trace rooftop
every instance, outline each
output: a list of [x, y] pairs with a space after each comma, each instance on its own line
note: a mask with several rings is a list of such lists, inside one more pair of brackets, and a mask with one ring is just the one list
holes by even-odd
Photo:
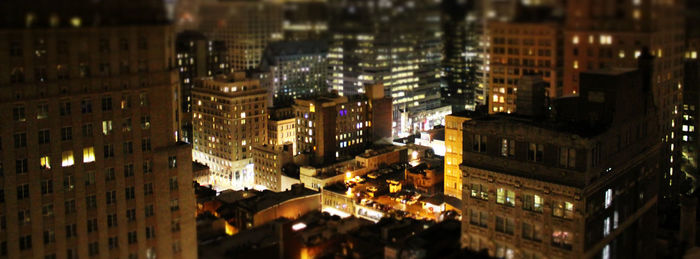
[[282, 192], [275, 192], [267, 190], [262, 191], [258, 195], [248, 198], [241, 200], [237, 203], [239, 206], [247, 208], [250, 212], [258, 212], [267, 209], [271, 207], [285, 202], [292, 199], [297, 198], [320, 194], [319, 193], [310, 189], [303, 187], [303, 184], [294, 184], [290, 190]]

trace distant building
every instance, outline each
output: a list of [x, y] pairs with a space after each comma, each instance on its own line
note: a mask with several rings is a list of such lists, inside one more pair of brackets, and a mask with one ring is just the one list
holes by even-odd
[[[441, 107], [441, 62], [443, 57], [440, 9], [439, 1], [395, 1], [383, 3], [372, 1], [329, 1], [331, 41], [328, 55], [330, 88], [343, 97], [365, 93], [365, 86], [382, 84], [386, 95], [393, 97], [392, 136], [406, 135], [417, 131], [418, 126], [407, 120], [414, 118], [416, 113]], [[417, 119], [416, 124], [424, 122]]]
[[245, 73], [239, 72], [229, 76], [220, 76], [198, 80], [192, 91], [193, 101], [194, 148], [192, 156], [195, 160], [208, 166], [212, 173], [210, 183], [221, 189], [233, 189], [252, 188], [254, 181], [254, 176], [251, 150], [253, 145], [261, 145], [267, 143], [267, 92], [259, 86], [259, 80], [246, 77]]
[[[685, 17], [697, 17], [697, 14], [687, 14], [684, 5], [680, 2], [674, 2], [646, 0], [613, 2], [605, 0], [579, 0], [567, 2], [567, 18], [564, 36], [564, 95], [580, 93], [582, 81], [579, 75], [587, 71], [617, 67], [636, 67], [646, 49], [654, 56], [653, 77], [649, 83], [655, 94], [654, 103], [661, 108], [658, 120], [662, 120], [664, 148], [663, 171], [662, 198], [670, 204], [678, 204], [680, 188], [687, 176], [679, 172], [681, 161], [681, 140], [682, 100], [685, 39], [684, 21]], [[608, 6], [600, 10], [599, 6]]]
[[488, 27], [490, 38], [490, 63], [488, 104], [490, 113], [504, 112], [509, 113], [516, 111], [516, 94], [518, 90], [519, 81], [523, 76], [536, 75], [545, 82], [545, 95], [551, 99], [562, 95], [562, 47], [562, 26], [555, 22], [489, 22]]
[[441, 156], [445, 156], [445, 127], [440, 127], [442, 128], [438, 128], [426, 131], [420, 133], [420, 138], [415, 138], [415, 144], [418, 145], [432, 148], [435, 155]]
[[178, 34], [175, 43], [176, 48], [177, 66], [180, 75], [181, 91], [180, 96], [181, 104], [178, 110], [181, 115], [182, 121], [182, 132], [180, 138], [184, 142], [192, 143], [192, 96], [191, 91], [195, 83], [199, 78], [217, 75], [225, 73], [229, 70], [227, 59], [225, 46], [223, 42], [207, 40], [201, 33], [193, 31], [185, 31]]
[[399, 163], [404, 163], [408, 162], [408, 158], [407, 149], [404, 147], [389, 145], [387, 146], [380, 146], [365, 150], [365, 152], [355, 157], [355, 161], [358, 166], [365, 168], [369, 170], [374, 170], [391, 165]]
[[192, 166], [193, 180], [198, 183], [201, 184], [209, 184], [210, 180], [210, 176], [211, 172], [210, 173], [209, 167], [201, 163], [195, 162], [193, 162]]
[[199, 29], [208, 39], [225, 42], [230, 68], [235, 71], [244, 71], [257, 68], [262, 60], [264, 50], [269, 43], [283, 39], [283, 11], [282, 4], [270, 1], [229, 0], [231, 1], [202, 1], [199, 10], [200, 17]]
[[291, 188], [291, 186], [285, 186], [283, 179], [284, 175], [283, 169], [285, 165], [293, 162], [293, 158], [292, 143], [287, 143], [289, 144], [276, 146], [268, 145], [255, 145], [251, 152], [253, 157], [254, 171], [254, 183], [256, 187], [259, 186], [269, 190], [279, 192]]
[[371, 170], [357, 165], [353, 159], [336, 163], [330, 165], [317, 167], [313, 166], [300, 166], [300, 182], [305, 185], [305, 187], [315, 190], [319, 190], [329, 185], [347, 180], [356, 176], [361, 176], [366, 174]]
[[657, 206], [662, 143], [658, 141], [662, 133], [657, 120], [660, 110], [653, 103], [654, 93], [645, 83], [652, 75], [647, 70], [609, 69], [581, 74], [580, 96], [556, 99], [553, 106], [557, 114], [546, 114], [543, 109], [533, 109], [514, 115], [496, 115], [477, 117], [463, 123], [464, 154], [461, 166], [463, 178], [463, 212], [462, 245], [476, 251], [486, 249], [494, 257], [616, 258], [621, 257], [654, 258], [657, 220]]
[[296, 121], [292, 107], [283, 107], [279, 108], [275, 107], [270, 107], [268, 110], [269, 119], [268, 120], [268, 145], [278, 145], [292, 144], [292, 154], [296, 155], [296, 127], [295, 129]]
[[299, 41], [310, 40], [325, 40], [328, 35], [328, 5], [326, 0], [295, 0], [293, 1], [283, 1], [284, 15], [283, 30], [285, 40]]
[[327, 89], [326, 76], [327, 78], [327, 63], [326, 58], [328, 50], [327, 44], [322, 41], [286, 41], [269, 43], [265, 50], [261, 62], [259, 69], [259, 73], [262, 87], [268, 90], [270, 95], [269, 102], [270, 105], [288, 105], [292, 103], [294, 99], [325, 93]]
[[306, 99], [296, 99], [293, 106], [296, 120], [297, 153], [305, 153], [311, 155], [311, 163], [317, 165], [333, 163], [335, 161], [350, 158], [362, 152], [375, 141], [391, 136], [391, 98], [385, 96], [381, 85], [370, 86], [367, 94], [352, 96], [323, 96]]
[[427, 163], [422, 163], [417, 166], [405, 169], [405, 181], [404, 185], [412, 186], [418, 192], [429, 195], [435, 195], [442, 192], [444, 176], [443, 165]]

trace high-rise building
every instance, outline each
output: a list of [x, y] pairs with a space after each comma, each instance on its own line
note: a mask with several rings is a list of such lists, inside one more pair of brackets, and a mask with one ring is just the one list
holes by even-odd
[[362, 152], [375, 141], [391, 137], [391, 97], [385, 97], [382, 85], [369, 86], [366, 94], [347, 96], [321, 96], [305, 99], [296, 99], [293, 106], [296, 122], [297, 152], [310, 155], [310, 163], [318, 165], [327, 164], [340, 160], [351, 158]]
[[[664, 146], [658, 140], [663, 133], [658, 125], [657, 114], [660, 110], [653, 103], [653, 92], [647, 85], [651, 75], [648, 63], [641, 66], [645, 69], [607, 69], [581, 74], [580, 95], [576, 97], [561, 98], [554, 101], [555, 114], [548, 114], [548, 108], [533, 99], [529, 104], [517, 103], [529, 109], [519, 109], [516, 115], [500, 114], [477, 117], [463, 123], [464, 153], [462, 165], [463, 191], [462, 245], [473, 250], [487, 249], [490, 256], [502, 258], [616, 258], [620, 257], [655, 258], [655, 234], [660, 167], [660, 155]], [[541, 83], [531, 87], [544, 87]]]
[[692, 184], [685, 185], [692, 190], [685, 189], [681, 189], [681, 192], [687, 192], [696, 189], [698, 184], [696, 179], [700, 176], [698, 172], [698, 162], [700, 162], [700, 139], [696, 130], [700, 128], [700, 123], [698, 109], [700, 109], [700, 59], [697, 58], [700, 51], [700, 30], [696, 25], [700, 20], [700, 2], [696, 1], [686, 1], [686, 41], [684, 61], [683, 106], [682, 116], [681, 135], [682, 142], [681, 146], [682, 162], [680, 170], [686, 175], [691, 175], [684, 181], [692, 181]]
[[204, 1], [200, 7], [200, 21], [199, 28], [210, 40], [221, 41], [225, 42], [230, 68], [236, 71], [244, 71], [257, 68], [263, 56], [263, 52], [269, 43], [283, 39], [283, 12], [281, 3], [268, 1], [226, 0]]
[[193, 159], [210, 167], [211, 175], [211, 184], [218, 188], [240, 189], [253, 187], [254, 177], [251, 149], [253, 145], [261, 145], [267, 142], [267, 91], [260, 87], [259, 80], [248, 77], [245, 72], [238, 72], [232, 75], [224, 75], [212, 78], [204, 78], [198, 81], [192, 90], [193, 106], [193, 122], [194, 128]]
[[121, 1], [3, 1], [0, 5], [0, 71], [7, 71], [0, 74], [0, 164], [0, 258], [196, 258], [197, 253], [190, 145], [177, 141], [180, 124], [176, 110], [179, 105], [179, 84], [173, 64], [175, 59], [174, 28], [165, 22], [162, 7], [150, 1], [131, 2], [129, 6], [123, 6]]
[[587, 0], [583, 1], [569, 1], [564, 39], [564, 95], [576, 94], [580, 91], [578, 87], [580, 82], [578, 74], [584, 71], [614, 67], [634, 67], [646, 47], [656, 59], [651, 86], [655, 92], [655, 104], [661, 109], [658, 115], [664, 133], [662, 137], [664, 144], [664, 164], [662, 197], [675, 199], [685, 175], [679, 172], [679, 163], [681, 159], [680, 136], [682, 106], [684, 35], [684, 17], [681, 12], [682, 6], [674, 1], [657, 1], [645, 0], [623, 1]]
[[559, 24], [555, 22], [521, 22], [517, 20], [513, 22], [499, 22], [495, 21], [488, 23], [490, 71], [488, 75], [489, 80], [489, 113], [501, 112], [510, 113], [516, 111], [516, 94], [519, 81], [523, 76], [537, 75], [545, 82], [546, 86], [545, 93], [547, 97], [553, 98], [561, 95], [562, 77], [560, 46], [562, 30]]
[[442, 37], [439, 2], [430, 0], [410, 1], [334, 1], [330, 2], [331, 16], [331, 41], [328, 58], [329, 66], [329, 81], [332, 89], [345, 96], [362, 94], [366, 85], [384, 84], [386, 95], [393, 97], [393, 119], [394, 135], [413, 133], [423, 125], [423, 121], [412, 121], [412, 114], [441, 107], [441, 83]]
[[176, 46], [177, 64], [181, 86], [180, 84], [181, 93], [180, 97], [181, 103], [179, 111], [182, 119], [182, 130], [180, 136], [180, 140], [190, 143], [192, 142], [192, 101], [191, 90], [195, 82], [198, 78], [218, 75], [226, 73], [229, 65], [227, 59], [225, 46], [222, 41], [209, 41], [201, 33], [194, 31], [185, 31], [178, 34], [175, 42]]
[[451, 105], [453, 113], [469, 109], [473, 111], [475, 104], [475, 96], [474, 91], [477, 84], [475, 66], [468, 57], [468, 47], [470, 47], [469, 28], [470, 23], [467, 20], [467, 13], [473, 12], [474, 2], [470, 2], [457, 0], [447, 0], [442, 2], [442, 26], [444, 41], [444, 46], [443, 50], [444, 54], [442, 63], [444, 75], [445, 85], [442, 93], [443, 103]]
[[283, 0], [284, 15], [283, 28], [285, 40], [299, 41], [312, 40], [325, 40], [328, 35], [328, 9], [327, 0]]
[[326, 43], [321, 41], [285, 41], [270, 43], [267, 47], [264, 53], [259, 69], [261, 84], [263, 88], [268, 90], [270, 96], [268, 99], [271, 105], [290, 105], [295, 98], [306, 97], [328, 91], [326, 82], [328, 65], [326, 59], [328, 48]]

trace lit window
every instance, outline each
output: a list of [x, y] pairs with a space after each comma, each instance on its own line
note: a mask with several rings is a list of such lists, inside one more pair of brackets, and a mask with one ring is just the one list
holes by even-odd
[[579, 67], [578, 59], [577, 61], [576, 59], [573, 63], [573, 67], [574, 69], [578, 69]]
[[611, 189], [607, 189], [605, 193], [605, 208], [609, 208], [611, 206], [613, 197], [613, 193]]
[[102, 122], [103, 133], [104, 135], [108, 135], [112, 133], [113, 129], [113, 125], [111, 120], [107, 120]]
[[74, 27], [80, 27], [82, 22], [80, 17], [72, 17], [70, 20], [71, 25]]
[[94, 148], [92, 147], [85, 147], [87, 148], [83, 148], [83, 163], [88, 163], [93, 162], [95, 161]]
[[50, 157], [47, 155], [40, 157], [40, 164], [41, 168], [46, 169], [51, 169], [50, 162]]
[[513, 191], [502, 188], [498, 188], [500, 189], [497, 189], [497, 198], [496, 202], [500, 204], [504, 204], [510, 206], [514, 206], [515, 197], [515, 193]]
[[573, 44], [578, 44], [579, 42], [579, 36], [575, 35], [577, 36], [573, 36], [572, 41]]
[[609, 217], [607, 217], [604, 219], [603, 228], [603, 234], [604, 236], [608, 236], [610, 234], [611, 226], [611, 221]]
[[74, 165], [74, 158], [73, 151], [63, 151], [62, 154], [62, 167], [68, 167]]
[[610, 259], [611, 255], [610, 246], [608, 243], [603, 249], [601, 258], [604, 259]]

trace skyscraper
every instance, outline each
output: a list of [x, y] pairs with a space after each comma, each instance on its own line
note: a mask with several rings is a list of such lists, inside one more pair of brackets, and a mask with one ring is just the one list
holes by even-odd
[[443, 102], [452, 106], [452, 111], [457, 112], [470, 108], [472, 111], [475, 104], [475, 96], [474, 91], [477, 84], [475, 66], [467, 56], [467, 49], [471, 43], [468, 30], [467, 13], [473, 11], [474, 6], [473, 2], [468, 2], [464, 0], [447, 0], [442, 2], [442, 26], [444, 42], [444, 54], [442, 63], [444, 74], [445, 86], [442, 93]]
[[328, 32], [328, 7], [327, 0], [282, 0], [283, 4], [284, 14], [283, 30], [285, 40], [299, 41], [312, 40], [327, 40]]
[[181, 103], [180, 109], [182, 121], [182, 130], [180, 135], [180, 139], [188, 143], [192, 143], [192, 97], [191, 90], [195, 82], [198, 78], [218, 75], [223, 74], [229, 71], [224, 41], [209, 41], [201, 33], [194, 31], [183, 31], [176, 36], [176, 61], [179, 73], [181, 85], [181, 93], [180, 97]]
[[394, 135], [411, 133], [419, 129], [424, 121], [412, 121], [412, 114], [441, 107], [441, 82], [442, 36], [439, 3], [431, 0], [409, 1], [400, 1], [331, 1], [331, 41], [328, 58], [331, 89], [336, 91], [341, 95], [354, 95], [363, 92], [366, 85], [384, 84], [386, 95], [393, 97], [393, 120]]
[[579, 93], [579, 73], [583, 71], [616, 67], [635, 67], [640, 56], [646, 47], [656, 58], [651, 85], [655, 93], [654, 103], [661, 109], [658, 115], [664, 133], [662, 137], [665, 146], [663, 155], [664, 167], [662, 186], [662, 197], [674, 199], [685, 176], [679, 172], [680, 151], [681, 105], [683, 82], [684, 26], [684, 18], [681, 12], [681, 6], [672, 1], [633, 0], [629, 1], [584, 0], [586, 1], [569, 1], [564, 39], [564, 95]]
[[257, 68], [263, 56], [263, 52], [269, 43], [283, 39], [283, 12], [281, 3], [277, 3], [269, 1], [226, 0], [204, 1], [200, 7], [200, 21], [199, 28], [209, 39], [224, 41], [226, 46], [231, 69], [235, 71], [242, 71]]
[[149, 1], [134, 2], [129, 6], [122, 6], [120, 1], [3, 1], [0, 5], [1, 20], [0, 43], [0, 71], [9, 71], [0, 75], [0, 120], [0, 221], [0, 257], [69, 258], [109, 257], [132, 258], [193, 258], [197, 256], [191, 166], [191, 147], [177, 140], [180, 123], [177, 112], [179, 105], [179, 85], [174, 64], [175, 56], [173, 27], [166, 23], [161, 6]]
[[276, 106], [283, 105], [290, 105], [295, 98], [306, 97], [327, 91], [327, 57], [328, 47], [326, 43], [321, 41], [283, 41], [269, 44], [264, 53], [259, 70], [260, 79], [262, 87], [267, 90], [270, 95], [268, 101]]

